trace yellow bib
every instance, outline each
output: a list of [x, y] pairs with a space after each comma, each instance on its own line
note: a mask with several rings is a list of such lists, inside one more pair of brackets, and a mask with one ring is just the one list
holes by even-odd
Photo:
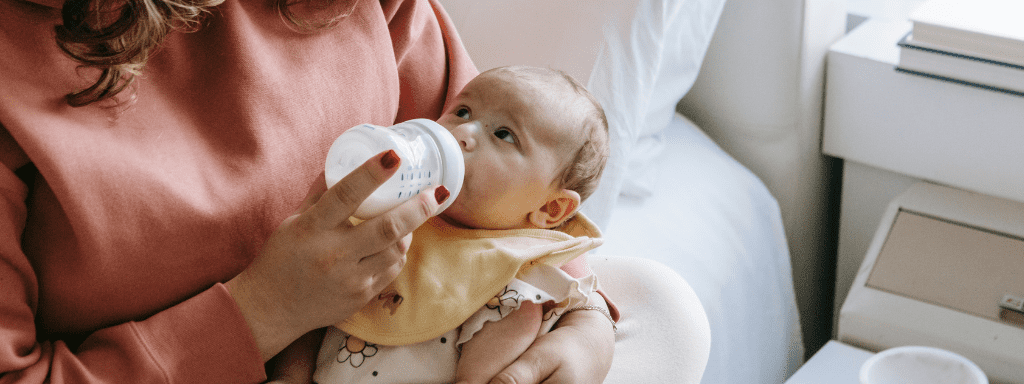
[[357, 313], [336, 326], [345, 332], [368, 342], [383, 345], [408, 345], [433, 339], [460, 325], [498, 293], [515, 277], [539, 263], [558, 266], [602, 244], [597, 227], [580, 213], [557, 230], [538, 229], [480, 230], [458, 228], [435, 216], [414, 232], [412, 243], [407, 253], [407, 262], [397, 278], [378, 296]]

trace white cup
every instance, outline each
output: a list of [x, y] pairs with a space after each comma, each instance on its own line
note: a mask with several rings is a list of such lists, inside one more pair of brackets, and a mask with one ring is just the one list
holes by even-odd
[[329, 150], [325, 164], [325, 178], [328, 189], [373, 156], [388, 149], [394, 150], [401, 159], [401, 168], [360, 205], [353, 216], [365, 220], [375, 217], [433, 186], [444, 185], [451, 195], [441, 206], [439, 212], [447, 208], [456, 198], [461, 190], [465, 172], [464, 160], [461, 148], [457, 141], [447, 129], [433, 121], [425, 119], [414, 119], [388, 127], [383, 127], [370, 124], [363, 124], [350, 128], [336, 139]]
[[975, 363], [960, 355], [943, 349], [921, 346], [904, 346], [887, 349], [871, 357], [862, 366], [859, 374], [860, 384], [988, 384], [987, 376]]

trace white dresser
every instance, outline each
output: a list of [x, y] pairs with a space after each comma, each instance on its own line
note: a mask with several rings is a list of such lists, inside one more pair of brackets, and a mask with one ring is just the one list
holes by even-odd
[[1024, 98], [1003, 93], [898, 72], [894, 69], [899, 59], [898, 41], [910, 30], [910, 22], [867, 20], [830, 48], [828, 60], [824, 119], [823, 150], [825, 154], [843, 159], [843, 175], [837, 267], [835, 309], [836, 318], [889, 202], [917, 182], [922, 180], [1017, 201], [1024, 201]]

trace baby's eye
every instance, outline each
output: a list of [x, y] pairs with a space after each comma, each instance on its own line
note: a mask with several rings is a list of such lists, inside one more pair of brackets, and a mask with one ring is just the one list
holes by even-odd
[[455, 110], [454, 114], [458, 117], [462, 118], [463, 119], [469, 119], [471, 114], [469, 109], [465, 107], [460, 107]]
[[516, 144], [516, 140], [514, 135], [511, 131], [506, 128], [498, 128], [494, 133], [495, 137], [512, 144]]

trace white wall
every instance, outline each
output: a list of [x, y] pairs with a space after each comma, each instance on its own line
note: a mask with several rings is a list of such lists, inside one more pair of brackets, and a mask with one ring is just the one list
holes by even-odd
[[896, 19], [896, 20], [905, 19], [912, 9], [927, 0], [847, 0], [849, 14], [875, 18]]

